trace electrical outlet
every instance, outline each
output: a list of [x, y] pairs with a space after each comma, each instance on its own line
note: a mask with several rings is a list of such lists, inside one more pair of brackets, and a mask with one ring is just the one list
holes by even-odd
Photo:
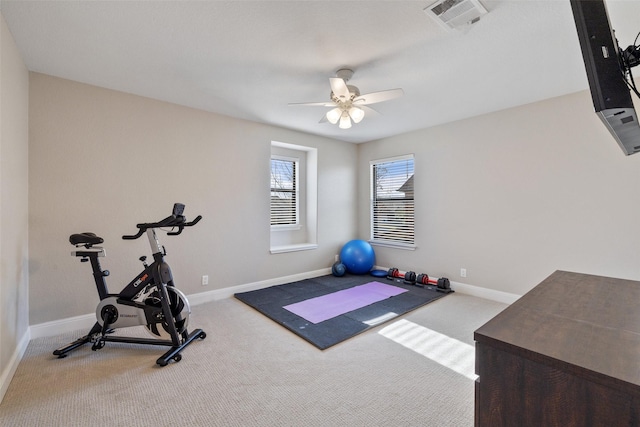
[[205, 286], [209, 284], [209, 276], [207, 275], [203, 275], [202, 278], [201, 282], [202, 286]]
[[467, 272], [466, 268], [461, 268], [460, 271], [460, 276], [464, 278], [467, 277]]

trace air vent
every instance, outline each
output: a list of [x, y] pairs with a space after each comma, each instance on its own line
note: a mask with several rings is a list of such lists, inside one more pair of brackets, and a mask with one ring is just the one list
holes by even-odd
[[424, 9], [425, 12], [443, 27], [449, 30], [457, 29], [477, 22], [481, 16], [487, 13], [487, 11], [478, 0], [440, 0]]

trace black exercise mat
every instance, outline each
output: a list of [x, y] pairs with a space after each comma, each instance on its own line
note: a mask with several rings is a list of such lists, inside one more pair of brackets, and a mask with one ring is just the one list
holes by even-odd
[[[348, 275], [341, 277], [329, 275], [242, 293], [236, 293], [235, 297], [301, 337], [322, 350], [341, 342], [369, 329], [406, 313], [447, 295], [437, 291], [435, 286], [421, 287], [403, 284], [401, 280], [392, 281], [385, 278], [377, 278], [367, 275]], [[315, 324], [283, 308], [284, 306], [367, 283], [373, 281], [397, 286], [408, 291], [322, 322]]]

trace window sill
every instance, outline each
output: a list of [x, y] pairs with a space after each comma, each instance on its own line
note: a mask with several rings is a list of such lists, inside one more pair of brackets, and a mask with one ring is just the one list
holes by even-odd
[[271, 225], [271, 231], [286, 231], [299, 230], [302, 228], [301, 225], [297, 224], [292, 224], [294, 225]]
[[291, 252], [318, 249], [318, 244], [306, 243], [304, 244], [300, 244], [280, 246], [275, 246], [270, 248], [270, 254], [274, 254]]
[[391, 242], [387, 242], [379, 241], [369, 240], [369, 243], [373, 246], [377, 246], [386, 247], [404, 250], [409, 250], [413, 251], [417, 249], [417, 247], [415, 244], [411, 245], [412, 244], [404, 244]]

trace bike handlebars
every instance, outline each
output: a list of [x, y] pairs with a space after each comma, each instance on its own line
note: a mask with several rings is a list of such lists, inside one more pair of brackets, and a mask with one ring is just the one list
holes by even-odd
[[135, 225], [139, 229], [137, 234], [133, 235], [123, 235], [122, 238], [126, 240], [133, 240], [140, 237], [149, 229], [167, 227], [178, 227], [178, 231], [173, 231], [166, 233], [169, 235], [179, 235], [185, 227], [190, 227], [195, 225], [203, 218], [199, 214], [195, 219], [188, 223], [183, 215], [174, 214], [158, 222], [150, 223], [142, 223]]

